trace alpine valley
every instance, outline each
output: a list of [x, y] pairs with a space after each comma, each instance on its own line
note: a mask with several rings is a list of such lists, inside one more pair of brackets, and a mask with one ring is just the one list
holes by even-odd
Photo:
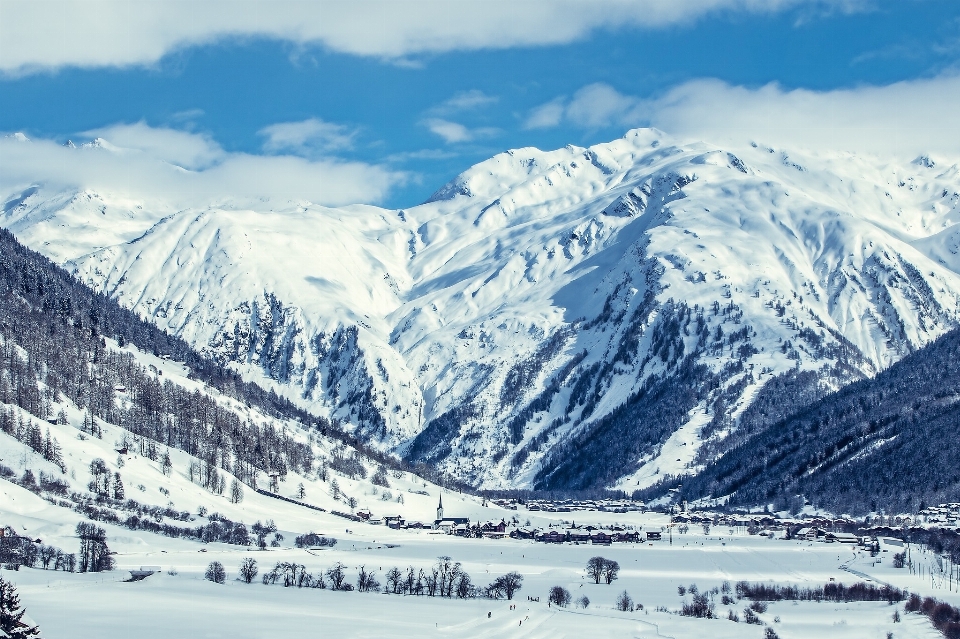
[[[415, 463], [426, 463], [479, 488], [645, 489], [673, 476], [698, 473], [723, 454], [746, 426], [758, 432], [853, 382], [864, 382], [953, 329], [960, 319], [960, 161], [936, 157], [902, 158], [770, 148], [759, 141], [730, 150], [705, 143], [681, 143], [654, 129], [637, 129], [610, 143], [548, 151], [526, 148], [501, 153], [467, 170], [418, 206], [393, 211], [364, 205], [328, 208], [304, 202], [220, 200], [182, 209], [172, 200], [103, 190], [93, 183], [64, 188], [44, 181], [4, 186], [1, 225], [94, 288], [217, 360], [311, 411], [336, 420], [367, 444]], [[72, 149], [76, 154], [125, 153], [124, 149], [103, 143]], [[869, 450], [877, 455], [887, 440], [877, 440]]]

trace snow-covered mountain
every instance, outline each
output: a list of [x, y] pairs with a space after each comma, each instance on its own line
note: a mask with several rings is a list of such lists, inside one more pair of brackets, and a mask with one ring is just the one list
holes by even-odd
[[[467, 170], [422, 205], [397, 211], [359, 205], [333, 209], [302, 202], [232, 202], [182, 210], [168, 202], [97, 190], [96, 183], [72, 191], [47, 187], [42, 177], [5, 192], [1, 224], [90, 284], [208, 353], [308, 406], [351, 424], [365, 438], [417, 461], [432, 463], [482, 486], [637, 487], [687, 469], [704, 439], [724, 437], [758, 390], [775, 375], [793, 370], [817, 370], [833, 388], [878, 371], [958, 324], [960, 313], [960, 163], [925, 157], [906, 161], [859, 155], [772, 149], [760, 144], [729, 150], [703, 143], [681, 144], [654, 130], [636, 130], [611, 143], [546, 152], [528, 148], [502, 153]], [[105, 146], [75, 152], [116, 152]]]

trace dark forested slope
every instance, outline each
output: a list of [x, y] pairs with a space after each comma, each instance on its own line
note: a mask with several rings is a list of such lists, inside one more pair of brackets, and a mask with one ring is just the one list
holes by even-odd
[[[196, 353], [184, 341], [169, 335], [103, 295], [98, 295], [41, 255], [21, 245], [9, 231], [0, 228], [0, 402], [18, 406], [41, 419], [55, 418], [53, 407], [64, 397], [87, 412], [84, 428], [92, 427], [94, 417], [123, 427], [138, 436], [159, 444], [184, 450], [206, 461], [211, 468], [221, 467], [252, 484], [258, 471], [285, 473], [287, 469], [309, 471], [314, 458], [310, 448], [282, 431], [240, 416], [206, 394], [188, 391], [148, 370], [129, 353], [107, 349], [104, 337], [185, 363], [193, 377], [271, 417], [290, 419], [363, 449], [357, 441], [325, 418], [312, 415], [271, 391], [242, 380], [239, 375]], [[398, 462], [366, 448], [365, 454], [392, 466]], [[116, 387], [124, 386], [126, 402], [116, 402]]]
[[[888, 511], [914, 511], [923, 502], [960, 501], [960, 329], [955, 329], [870, 379], [855, 382], [745, 437], [695, 477], [684, 477], [679, 493], [685, 499], [730, 496], [730, 504], [755, 505], [774, 503], [780, 506], [799, 503], [799, 495], [820, 507], [839, 512], [859, 513], [884, 509]], [[673, 480], [643, 493], [647, 497], [677, 484]]]

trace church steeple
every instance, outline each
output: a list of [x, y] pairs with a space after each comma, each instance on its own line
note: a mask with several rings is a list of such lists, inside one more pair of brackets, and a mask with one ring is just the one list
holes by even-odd
[[443, 519], [442, 493], [441, 492], [439, 503], [437, 509], [437, 519], [438, 521]]

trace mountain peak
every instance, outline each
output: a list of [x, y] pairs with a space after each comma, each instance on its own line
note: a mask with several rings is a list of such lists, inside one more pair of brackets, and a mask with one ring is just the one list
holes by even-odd
[[[699, 454], [738, 429], [738, 420], [765, 385], [791, 371], [816, 371], [825, 387], [836, 388], [885, 368], [958, 324], [960, 265], [949, 259], [960, 203], [956, 172], [930, 173], [922, 165], [866, 156], [777, 151], [748, 145], [734, 153], [705, 143], [679, 144], [655, 129], [636, 129], [608, 143], [546, 151], [527, 147], [501, 153], [466, 170], [421, 205], [398, 211], [267, 203], [182, 210], [108, 193], [34, 192], [5, 214], [1, 222], [87, 282], [210, 355], [311, 409], [341, 420], [361, 438], [487, 486], [640, 487], [669, 474], [695, 472]], [[576, 451], [611, 462], [603, 469]]]

